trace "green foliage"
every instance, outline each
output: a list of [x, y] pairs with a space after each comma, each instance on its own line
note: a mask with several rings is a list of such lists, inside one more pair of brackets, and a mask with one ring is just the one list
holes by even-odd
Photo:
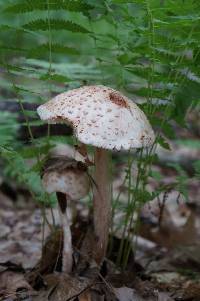
[[159, 144], [159, 145], [168, 150], [170, 150], [170, 146], [166, 140], [163, 138], [165, 137], [159, 136], [157, 140]]
[[42, 147], [27, 147], [22, 150], [18, 149], [14, 150], [13, 148], [9, 147], [0, 147], [0, 154], [3, 159], [8, 163], [4, 171], [5, 176], [13, 178], [20, 184], [26, 187], [30, 192], [34, 200], [41, 203], [45, 203], [45, 205], [54, 205], [56, 200], [54, 195], [48, 196], [44, 191], [42, 186], [40, 174], [44, 159], [42, 160], [36, 160], [34, 164], [31, 165], [25, 160], [30, 158], [35, 159], [39, 157], [37, 156], [42, 154], [46, 155], [50, 146], [45, 145]]
[[196, 160], [198, 161], [194, 162], [193, 167], [194, 165], [195, 172], [195, 176], [199, 181], [200, 179], [200, 160]]
[[5, 13], [18, 14], [36, 11], [37, 10], [47, 11], [48, 10], [63, 10], [81, 12], [85, 12], [90, 9], [91, 9], [92, 6], [79, 0], [74, 1], [72, 0], [58, 0], [54, 1], [50, 0], [49, 1], [39, 0], [35, 0], [33, 5], [33, 3], [29, 0], [25, 0], [27, 1], [16, 1], [16, 3], [12, 5], [7, 6], [4, 10]]
[[[45, 57], [48, 53], [49, 55], [49, 45], [47, 42], [46, 44], [42, 44], [37, 46], [38, 47], [28, 49], [28, 54], [27, 52], [28, 57], [36, 58], [40, 58], [44, 56]], [[61, 44], [53, 44], [52, 42], [51, 47], [51, 53], [67, 55], [75, 55], [79, 54], [79, 52], [78, 50], [71, 47], [68, 47]]]
[[49, 26], [51, 26], [51, 30], [66, 30], [74, 32], [88, 33], [89, 31], [85, 28], [84, 27], [70, 21], [63, 20], [59, 19], [48, 19], [42, 20], [44, 19], [37, 19], [39, 20], [35, 20], [23, 25], [23, 28], [27, 30], [36, 31], [40, 31], [38, 30], [45, 31], [49, 31]]
[[0, 145], [5, 145], [10, 144], [16, 139], [17, 133], [18, 128], [19, 130], [19, 125], [17, 122], [17, 118], [16, 114], [11, 113], [4, 111], [6, 112], [0, 112]]
[[171, 164], [167, 164], [172, 167], [177, 171], [176, 182], [176, 187], [177, 191], [179, 191], [185, 198], [188, 202], [188, 176], [184, 169], [177, 163], [169, 163]]

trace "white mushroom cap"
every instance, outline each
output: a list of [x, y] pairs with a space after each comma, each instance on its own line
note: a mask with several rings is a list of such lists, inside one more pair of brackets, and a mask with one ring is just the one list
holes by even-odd
[[127, 150], [131, 148], [147, 147], [151, 145], [155, 139], [153, 130], [144, 113], [139, 109], [137, 105], [117, 91], [111, 88], [103, 86], [83, 86], [83, 87], [66, 92], [59, 95], [39, 107], [37, 111], [41, 119], [52, 123], [58, 123], [63, 122], [72, 125], [75, 135], [80, 142], [102, 148], [109, 149], [114, 149], [118, 150], [123, 149]]
[[82, 168], [83, 164], [79, 167], [80, 161], [79, 163], [74, 160], [68, 160], [64, 159], [58, 160], [57, 159], [55, 164], [50, 163], [50, 165], [45, 171], [42, 178], [42, 183], [44, 188], [47, 193], [60, 192], [66, 194], [67, 198], [73, 201], [79, 200], [87, 195], [89, 189], [90, 183], [89, 178], [84, 168]]

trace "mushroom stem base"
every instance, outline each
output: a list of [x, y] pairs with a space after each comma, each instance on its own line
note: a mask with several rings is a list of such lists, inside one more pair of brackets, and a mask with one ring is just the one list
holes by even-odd
[[72, 239], [70, 225], [70, 223], [67, 214], [67, 200], [65, 194], [59, 193], [57, 193], [57, 195], [59, 206], [58, 206], [61, 222], [63, 230], [63, 241], [62, 260], [62, 272], [69, 273], [72, 271], [73, 262], [73, 258]]

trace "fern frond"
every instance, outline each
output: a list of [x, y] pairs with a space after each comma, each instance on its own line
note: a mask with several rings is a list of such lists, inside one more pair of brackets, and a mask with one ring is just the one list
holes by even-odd
[[[56, 54], [75, 55], [79, 54], [79, 51], [76, 49], [70, 47], [64, 46], [60, 44], [54, 43], [52, 43], [51, 46], [51, 52]], [[29, 57], [40, 58], [42, 54], [43, 55], [47, 54], [49, 51], [49, 45], [47, 42], [46, 44], [42, 44], [34, 48], [28, 50], [28, 55]]]
[[43, 31], [48, 31], [49, 29], [49, 21], [51, 25], [51, 30], [65, 30], [73, 32], [88, 33], [90, 32], [87, 29], [82, 26], [72, 22], [60, 19], [49, 19], [42, 20], [44, 19], [37, 19], [39, 20], [32, 21], [23, 25], [23, 28], [27, 30], [36, 31], [40, 30]]
[[26, 50], [22, 48], [14, 47], [10, 46], [0, 45], [0, 51], [9, 51], [14, 52], [12, 51], [17, 52], [25, 52]]
[[25, 33], [26, 32], [25, 29], [19, 27], [13, 26], [3, 24], [1, 25], [0, 26], [0, 31], [2, 32], [6, 32], [4, 31], [10, 30], [21, 33]]
[[43, 75], [39, 78], [42, 80], [50, 80], [55, 81], [61, 83], [63, 83], [71, 81], [68, 77], [60, 74], [46, 74], [44, 75]]
[[85, 12], [93, 8], [92, 5], [90, 5], [81, 0], [50, 0], [48, 6], [46, 1], [42, 0], [35, 0], [33, 1], [27, 0], [23, 1], [21, 1], [13, 5], [10, 5], [4, 9], [4, 12], [9, 13], [19, 14], [23, 13], [32, 12], [36, 10], [44, 11], [49, 10], [65, 10], [77, 12]]
[[195, 161], [193, 165], [195, 170], [195, 177], [200, 180], [200, 160], [196, 160], [198, 161]]

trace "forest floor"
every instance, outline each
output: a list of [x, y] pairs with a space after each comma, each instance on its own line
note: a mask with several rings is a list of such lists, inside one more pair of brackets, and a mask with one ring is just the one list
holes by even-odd
[[[200, 295], [200, 239], [200, 225], [199, 221], [200, 213], [198, 200], [200, 193], [200, 186], [194, 180], [188, 183], [191, 203], [185, 203], [179, 198], [177, 191], [171, 191], [168, 195], [162, 215], [162, 226], [155, 226], [155, 219], [160, 217], [158, 204], [154, 201], [150, 204], [144, 206], [141, 215], [141, 224], [137, 239], [137, 246], [134, 258], [126, 271], [122, 273], [108, 259], [106, 263], [106, 271], [95, 271], [91, 267], [87, 267], [87, 273], [73, 277], [63, 276], [59, 273], [53, 272], [50, 256], [56, 257], [49, 250], [46, 254], [45, 264], [43, 261], [43, 269], [37, 267], [41, 264], [41, 259], [43, 238], [51, 234], [47, 223], [44, 227], [41, 208], [36, 208], [28, 192], [15, 186], [8, 187], [3, 184], [0, 194], [1, 203], [0, 214], [0, 300], [10, 301], [15, 300], [54, 300], [58, 301], [73, 300], [119, 300], [154, 301], [187, 300], [200, 301]], [[172, 182], [175, 175], [172, 170], [161, 167], [156, 167], [160, 172], [165, 173], [165, 182]], [[46, 218], [52, 223], [52, 209], [45, 209]], [[119, 174], [115, 182], [115, 189], [122, 189]], [[89, 274], [95, 279], [96, 283], [85, 281]], [[58, 223], [57, 210], [53, 209], [54, 218]], [[37, 279], [39, 274], [42, 279]], [[154, 187], [153, 181], [150, 185]]]
[[[65, 301], [69, 300], [84, 301], [98, 301], [102, 300], [117, 301], [200, 301], [200, 197], [200, 189], [199, 180], [192, 178], [192, 162], [200, 158], [200, 148], [192, 148], [174, 143], [172, 152], [159, 150], [159, 164], [153, 167], [154, 171], [163, 175], [163, 184], [170, 184], [176, 182], [177, 173], [175, 169], [166, 164], [166, 162], [179, 163], [189, 176], [187, 181], [188, 201], [185, 201], [178, 191], [171, 189], [154, 200], [144, 205], [140, 214], [140, 225], [138, 233], [134, 240], [133, 246], [135, 251], [131, 253], [127, 269], [122, 272], [111, 260], [114, 256], [106, 260], [100, 269], [82, 255], [79, 249], [80, 236], [84, 233], [88, 233], [89, 226], [87, 220], [88, 209], [82, 204], [77, 205], [78, 212], [75, 226], [72, 229], [75, 249], [74, 256], [74, 269], [72, 275], [64, 275], [59, 272], [61, 263], [62, 233], [58, 227], [51, 228], [46, 221], [50, 224], [59, 224], [57, 208], [40, 208], [33, 201], [28, 191], [16, 184], [14, 180], [8, 183], [1, 178], [0, 190], [0, 300], [5, 301], [21, 300], [30, 301]], [[123, 185], [124, 174], [126, 167], [123, 163], [117, 165], [113, 186], [116, 196], [121, 190], [121, 201], [127, 202], [127, 189]], [[154, 191], [158, 182], [153, 178], [148, 185], [149, 191]], [[114, 244], [119, 247], [121, 236], [119, 229], [114, 238]], [[120, 210], [116, 212], [115, 224], [118, 224], [122, 216]], [[133, 167], [133, 179], [137, 170]]]

